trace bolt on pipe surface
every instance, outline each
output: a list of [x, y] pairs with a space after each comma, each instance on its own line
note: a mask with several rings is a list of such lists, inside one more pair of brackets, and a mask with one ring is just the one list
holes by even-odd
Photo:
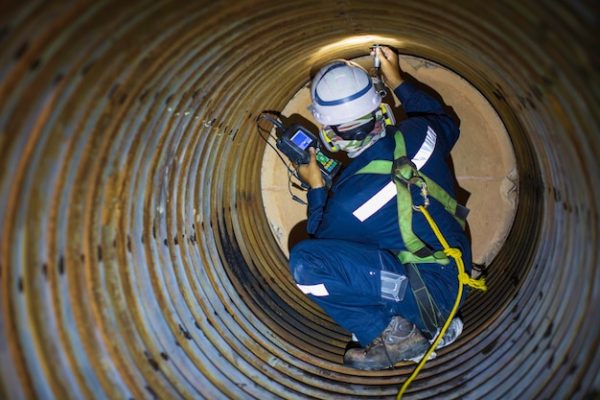
[[460, 340], [438, 354], [409, 389], [408, 398], [592, 398], [599, 393], [598, 253], [600, 196], [597, 74], [597, 10], [582, 3], [501, 2], [482, 5], [432, 1], [368, 4], [359, 1], [327, 2], [294, 1], [281, 3], [245, 0], [234, 2], [145, 1], [80, 3], [14, 2], [0, 5], [0, 398], [392, 398], [412, 367], [367, 373], [343, 367], [341, 359], [348, 336], [296, 290], [287, 272], [287, 260], [275, 242], [261, 206], [260, 170], [264, 144], [255, 133], [254, 118], [263, 109], [281, 109], [309, 78], [311, 69], [331, 58], [367, 55], [369, 34], [392, 39], [403, 53], [429, 59], [454, 71], [474, 85], [493, 105], [510, 133], [519, 172], [519, 206], [511, 233], [490, 267], [489, 294], [471, 296], [463, 311], [466, 328]]

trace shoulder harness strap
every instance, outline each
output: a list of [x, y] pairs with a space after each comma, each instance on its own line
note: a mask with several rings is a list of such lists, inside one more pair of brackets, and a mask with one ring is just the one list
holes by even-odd
[[451, 262], [442, 251], [433, 251], [422, 242], [414, 233], [412, 227], [412, 217], [415, 206], [413, 203], [410, 186], [414, 185], [420, 188], [425, 208], [429, 203], [429, 196], [435, 198], [459, 223], [464, 228], [469, 209], [461, 205], [440, 186], [432, 180], [418, 171], [414, 163], [407, 156], [405, 142], [402, 134], [398, 129], [394, 135], [395, 140], [394, 161], [380, 160], [373, 160], [355, 174], [391, 174], [397, 190], [397, 202], [399, 226], [401, 235], [407, 250], [399, 253], [398, 258], [403, 263], [429, 263], [433, 262], [445, 265]]

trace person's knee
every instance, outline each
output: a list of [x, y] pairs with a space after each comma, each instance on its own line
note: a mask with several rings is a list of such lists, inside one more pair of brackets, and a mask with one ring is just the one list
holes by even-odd
[[300, 242], [293, 247], [290, 253], [289, 268], [295, 282], [301, 284], [306, 282], [307, 277], [311, 276], [313, 271], [317, 268], [315, 256], [316, 256], [317, 245], [316, 240], [307, 240]]

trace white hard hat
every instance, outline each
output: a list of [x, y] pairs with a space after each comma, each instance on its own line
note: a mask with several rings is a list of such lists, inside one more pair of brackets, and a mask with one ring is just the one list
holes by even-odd
[[337, 125], [355, 120], [377, 109], [381, 102], [381, 96], [376, 92], [371, 78], [365, 69], [353, 62], [345, 60], [336, 60], [320, 69], [312, 81], [311, 90], [312, 103], [310, 109], [317, 121], [324, 125]]

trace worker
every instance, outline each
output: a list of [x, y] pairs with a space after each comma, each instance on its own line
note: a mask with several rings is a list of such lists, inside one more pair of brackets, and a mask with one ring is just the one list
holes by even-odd
[[[325, 148], [347, 152], [351, 162], [339, 175], [329, 190], [325, 186], [312, 149], [310, 163], [297, 166], [298, 176], [309, 186], [307, 231], [312, 237], [295, 245], [290, 254], [290, 269], [298, 288], [315, 302], [337, 323], [352, 334], [361, 347], [348, 349], [344, 356], [344, 364], [364, 371], [390, 368], [404, 360], [416, 361], [426, 352], [450, 313], [456, 297], [458, 284], [455, 262], [440, 251], [442, 247], [422, 213], [412, 208], [427, 202], [427, 209], [451, 246], [460, 249], [467, 274], [471, 269], [471, 249], [464, 228], [465, 209], [459, 206], [451, 213], [445, 201], [426, 196], [422, 189], [420, 174], [429, 178], [448, 199], [455, 198], [454, 179], [446, 160], [459, 135], [459, 128], [437, 99], [424, 91], [401, 70], [397, 53], [388, 47], [381, 46], [373, 51], [380, 61], [382, 78], [401, 103], [408, 118], [395, 125], [391, 111], [374, 87], [373, 78], [358, 64], [345, 60], [335, 60], [319, 70], [311, 84], [311, 111], [321, 127], [320, 136]], [[410, 205], [401, 205], [397, 180], [390, 171], [390, 166], [407, 168], [415, 174], [408, 188]], [[437, 348], [451, 344], [462, 332], [462, 322], [456, 317]], [[381, 160], [389, 167], [384, 174], [377, 165]], [[398, 140], [403, 141], [405, 156], [401, 157]], [[417, 250], [409, 237], [422, 244]]]

